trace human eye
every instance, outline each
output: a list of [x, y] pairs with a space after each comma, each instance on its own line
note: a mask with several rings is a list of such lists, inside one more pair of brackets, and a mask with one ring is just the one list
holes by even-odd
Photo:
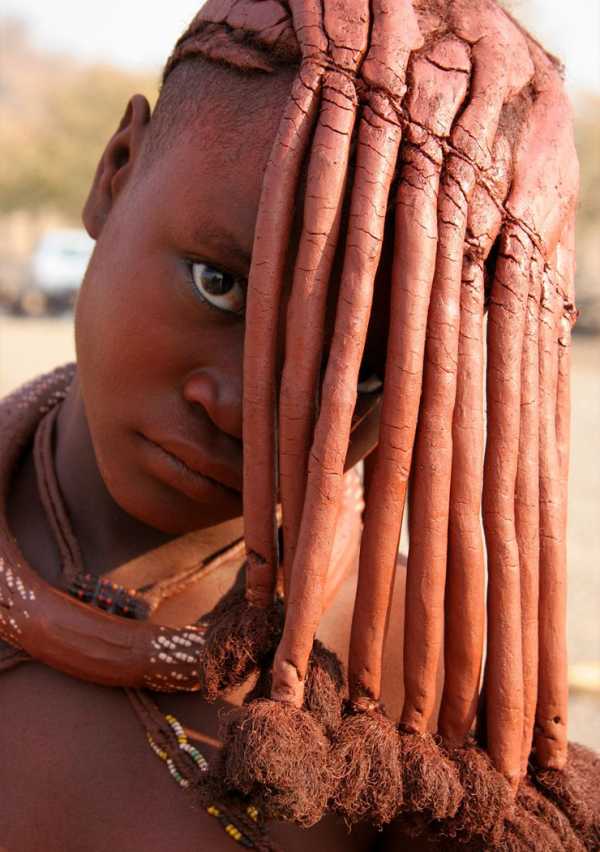
[[245, 279], [226, 272], [202, 262], [191, 262], [191, 278], [194, 289], [201, 298], [216, 309], [239, 316], [244, 314], [246, 301], [246, 284]]
[[383, 386], [383, 381], [379, 374], [362, 365], [359, 374], [357, 388], [358, 394], [373, 394], [382, 390]]

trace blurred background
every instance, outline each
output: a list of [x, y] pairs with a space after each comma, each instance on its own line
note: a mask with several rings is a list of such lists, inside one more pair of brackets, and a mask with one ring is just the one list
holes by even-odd
[[[140, 91], [154, 104], [161, 69], [177, 37], [198, 8], [198, 0], [120, 0], [111, 3], [106, 0], [0, 0], [0, 392], [1, 396], [35, 375], [73, 358], [72, 307], [93, 243], [81, 229], [80, 212], [104, 145], [116, 128], [130, 95]], [[577, 219], [578, 262], [577, 301], [581, 313], [573, 343], [573, 418], [569, 546], [571, 579], [568, 622], [570, 649], [571, 736], [600, 750], [600, 75], [600, 3], [596, 0], [513, 0], [504, 4], [566, 67], [566, 83], [573, 103], [577, 144], [583, 173]]]

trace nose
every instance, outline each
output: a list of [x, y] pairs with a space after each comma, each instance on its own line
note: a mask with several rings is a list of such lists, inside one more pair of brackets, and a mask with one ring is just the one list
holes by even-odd
[[187, 402], [200, 405], [218, 429], [238, 439], [242, 440], [242, 368], [240, 363], [237, 370], [218, 371], [214, 368], [200, 368], [189, 375], [184, 384], [183, 395]]

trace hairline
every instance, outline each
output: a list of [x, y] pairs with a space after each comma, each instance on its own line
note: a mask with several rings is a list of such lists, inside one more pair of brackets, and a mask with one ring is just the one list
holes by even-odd
[[[200, 55], [183, 58], [163, 81], [150, 121], [142, 155], [141, 172], [145, 173], [157, 162], [168, 149], [174, 132], [178, 129], [186, 132], [194, 126], [202, 115], [203, 121], [209, 121], [218, 115], [219, 121], [226, 128], [236, 133], [248, 118], [260, 111], [270, 109], [281, 109], [280, 93], [273, 89], [270, 98], [268, 86], [262, 86], [259, 92], [245, 85], [242, 96], [240, 83], [258, 80], [263, 81], [279, 79], [288, 75], [290, 84], [295, 67], [291, 65], [282, 65], [272, 72], [240, 68], [220, 60], [216, 61]], [[244, 145], [251, 144], [251, 140], [245, 138]]]

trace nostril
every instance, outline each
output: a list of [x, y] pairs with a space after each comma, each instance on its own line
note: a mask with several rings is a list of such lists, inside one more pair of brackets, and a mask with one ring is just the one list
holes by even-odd
[[197, 403], [205, 407], [207, 403], [210, 405], [215, 401], [218, 395], [218, 390], [213, 380], [208, 376], [202, 373], [194, 373], [192, 376], [188, 377], [183, 386], [183, 395], [187, 402]]
[[241, 376], [239, 382], [233, 382], [224, 377], [220, 380], [207, 371], [197, 371], [187, 378], [183, 387], [183, 397], [188, 402], [200, 406], [206, 413], [212, 422], [222, 431], [241, 440], [242, 436], [242, 407]]

